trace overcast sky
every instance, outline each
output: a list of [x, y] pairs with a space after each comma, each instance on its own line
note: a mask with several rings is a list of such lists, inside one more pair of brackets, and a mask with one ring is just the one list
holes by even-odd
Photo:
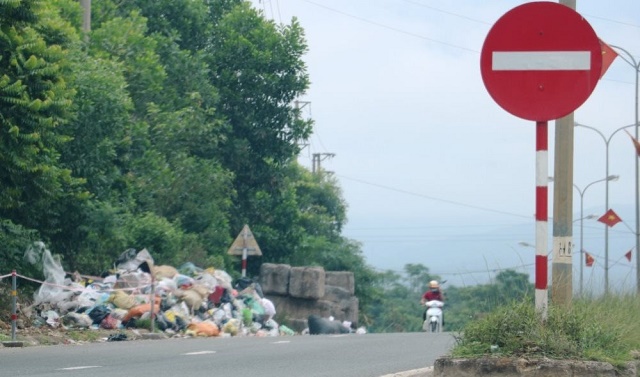
[[[275, 22], [289, 23], [296, 16], [305, 30], [310, 52], [305, 57], [312, 84], [305, 98], [305, 115], [316, 121], [311, 143], [303, 152], [299, 161], [310, 168], [313, 154], [336, 154], [322, 161], [322, 168], [335, 173], [349, 207], [345, 235], [362, 243], [367, 262], [377, 269], [401, 270], [406, 263], [422, 263], [457, 285], [484, 282], [500, 269], [519, 265], [520, 271], [533, 274], [535, 249], [518, 244], [535, 242], [535, 124], [509, 114], [496, 104], [485, 89], [480, 72], [480, 52], [489, 29], [505, 12], [526, 2], [502, 0], [253, 0], [254, 6]], [[609, 183], [609, 204], [625, 220], [610, 232], [610, 275], [621, 286], [635, 284], [635, 249], [632, 264], [622, 256], [636, 244], [630, 229], [635, 229], [635, 154], [629, 138], [624, 132], [617, 132], [609, 144], [609, 174], [620, 174], [620, 180]], [[618, 57], [591, 96], [575, 113], [575, 121], [599, 129], [607, 138], [618, 128], [635, 123], [634, 107], [635, 69]], [[640, 0], [587, 1], [577, 0], [577, 11], [586, 18], [600, 38], [610, 44], [621, 46], [640, 60]], [[574, 183], [581, 189], [605, 176], [605, 142], [591, 129], [575, 128]], [[585, 281], [596, 285], [603, 269], [604, 227], [594, 220], [584, 220], [585, 249], [596, 256], [596, 267], [584, 270]], [[585, 215], [605, 213], [605, 183], [595, 183], [584, 194]], [[553, 175], [554, 123], [549, 124], [549, 174]], [[580, 195], [574, 190], [574, 220], [580, 217]], [[579, 251], [579, 221], [573, 231], [575, 251]], [[549, 214], [553, 215], [553, 187], [550, 183]], [[578, 255], [574, 257], [574, 276], [578, 275]]]

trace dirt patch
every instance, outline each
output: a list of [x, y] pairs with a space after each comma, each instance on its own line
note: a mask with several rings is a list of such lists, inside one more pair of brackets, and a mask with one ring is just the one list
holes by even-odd
[[[106, 330], [100, 329], [74, 330], [46, 328], [25, 328], [16, 331], [16, 341], [22, 342], [24, 346], [34, 346], [83, 344], [121, 340], [133, 340], [140, 339], [143, 335], [144, 330]], [[0, 341], [11, 341], [11, 331], [3, 327], [0, 330]]]
[[537, 359], [498, 357], [484, 357], [476, 359], [458, 359], [446, 357], [435, 360], [433, 377], [465, 377], [480, 376], [527, 377], [588, 376], [633, 377], [637, 376], [637, 363], [631, 362], [624, 368], [615, 369], [611, 364], [602, 362], [569, 360], [554, 360], [545, 358]]

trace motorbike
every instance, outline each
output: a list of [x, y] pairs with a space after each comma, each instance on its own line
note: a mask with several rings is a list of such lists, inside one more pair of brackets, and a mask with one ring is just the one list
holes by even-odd
[[427, 307], [426, 311], [426, 315], [425, 319], [423, 323], [423, 330], [429, 332], [442, 332], [442, 318], [444, 302], [437, 300], [426, 301], [425, 306]]

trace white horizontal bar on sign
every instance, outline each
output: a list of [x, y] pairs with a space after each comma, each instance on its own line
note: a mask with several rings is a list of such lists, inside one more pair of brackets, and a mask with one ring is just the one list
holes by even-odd
[[590, 70], [591, 66], [591, 58], [590, 51], [520, 51], [516, 52], [498, 51], [494, 51], [492, 55], [492, 69], [495, 71], [517, 71], [540, 70], [544, 71], [561, 70]]

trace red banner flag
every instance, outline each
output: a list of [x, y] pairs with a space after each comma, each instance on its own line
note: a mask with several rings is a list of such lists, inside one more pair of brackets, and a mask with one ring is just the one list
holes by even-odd
[[589, 253], [585, 252], [585, 263], [586, 267], [592, 267], [595, 261], [595, 260]]
[[602, 53], [602, 65], [600, 78], [602, 78], [610, 66], [618, 55], [616, 51], [614, 50], [607, 44], [601, 40], [599, 40], [600, 42]]
[[598, 219], [598, 221], [603, 223], [610, 227], [612, 227], [618, 223], [622, 221], [618, 215], [611, 209], [609, 209], [605, 214]]
[[632, 252], [631, 250], [629, 251], [625, 254], [625, 256], [629, 262], [631, 262], [632, 256]]
[[625, 129], [625, 132], [629, 135], [636, 150], [637, 155], [640, 157], [640, 142], [636, 139]]

